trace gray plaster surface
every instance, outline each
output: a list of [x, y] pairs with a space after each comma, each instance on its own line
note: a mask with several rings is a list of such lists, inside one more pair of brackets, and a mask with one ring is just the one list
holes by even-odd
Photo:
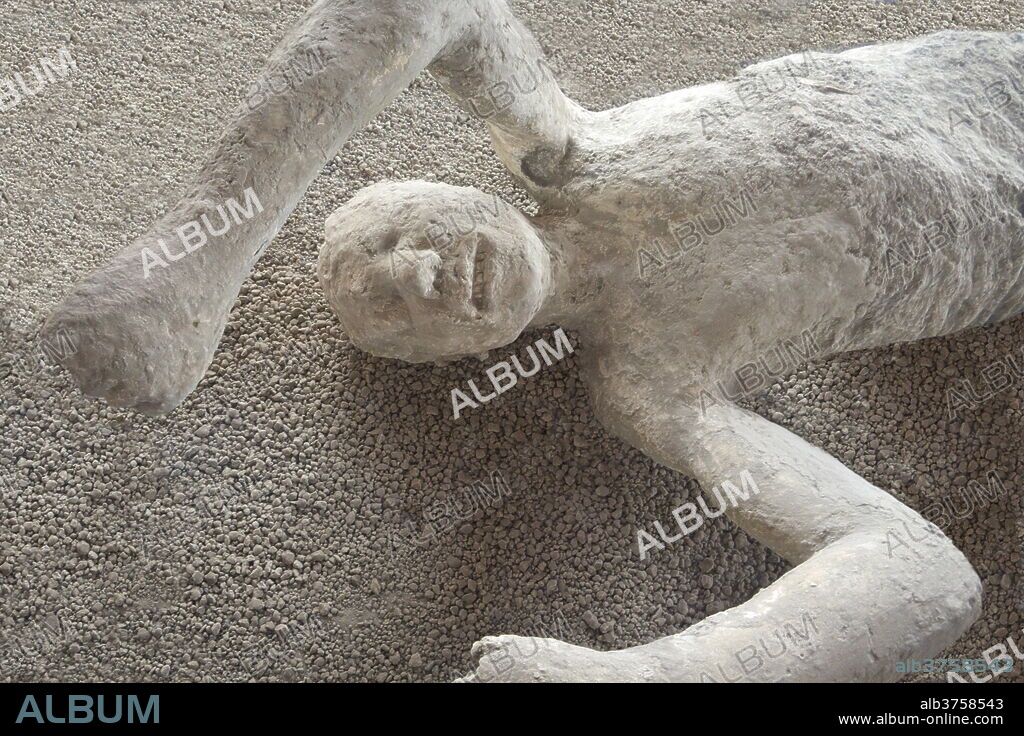
[[[43, 316], [82, 275], [103, 262], [168, 208], [285, 24], [283, 14], [242, 14], [238, 3], [181, 17], [155, 3], [124, 9], [134, 47], [97, 55], [109, 33], [94, 19], [55, 15], [46, 23], [28, 7], [11, 15], [22, 35], [12, 49], [12, 70], [67, 44], [80, 70], [2, 117], [4, 171], [4, 257], [10, 407], [4, 417], [5, 526], [1, 570], [12, 677], [447, 679], [469, 668], [468, 644], [490, 634], [548, 635], [596, 649], [618, 649], [665, 636], [751, 597], [787, 567], [723, 518], [643, 561], [636, 554], [636, 534], [697, 493], [696, 484], [629, 449], [598, 426], [573, 361], [558, 363], [456, 426], [448, 417], [450, 388], [480, 375], [490, 362], [425, 367], [369, 358], [349, 345], [316, 287], [315, 260], [326, 215], [362, 187], [386, 179], [429, 179], [491, 191], [528, 209], [530, 205], [492, 156], [482, 126], [455, 108], [430, 77], [421, 77], [327, 166], [243, 289], [210, 372], [182, 407], [165, 419], [144, 419], [86, 401], [55, 368], [38, 368], [29, 342]], [[967, 659], [1021, 632], [1019, 383], [990, 392], [981, 371], [1019, 351], [1019, 319], [955, 336], [802, 366], [747, 405], [837, 457], [860, 475], [920, 512], [941, 498], [965, 509], [959, 491], [994, 470], [1012, 493], [939, 524], [977, 570], [984, 586], [983, 615], [947, 654]], [[546, 50], [566, 93], [592, 110], [730, 76], [757, 58], [914, 36], [945, 27], [1020, 30], [1021, 10], [1014, 6], [907, 4], [776, 4], [743, 8], [681, 4], [669, 12], [654, 4], [513, 4]], [[509, 486], [507, 497], [417, 545], [395, 538], [497, 470]], [[948, 388], [970, 378], [984, 399], [950, 419]], [[921, 303], [908, 333], [939, 319]], [[845, 348], [871, 344], [870, 324], [861, 331]], [[231, 43], [245, 33], [256, 34], [263, 46]], [[190, 63], [199, 48], [210, 62]]]

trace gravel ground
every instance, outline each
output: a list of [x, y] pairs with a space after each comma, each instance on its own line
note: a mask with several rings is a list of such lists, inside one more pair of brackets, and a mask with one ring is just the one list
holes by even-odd
[[[495, 192], [516, 204], [527, 203], [490, 151], [482, 124], [460, 113], [427, 74], [326, 167], [244, 288], [211, 372], [186, 404], [162, 420], [109, 409], [79, 395], [60, 371], [39, 361], [35, 331], [71, 284], [142, 232], [177, 195], [282, 31], [300, 15], [309, 0], [5, 1], [0, 12], [0, 81], [67, 47], [79, 68], [0, 116], [0, 680], [203, 680], [446, 681], [467, 669], [471, 642], [489, 633], [547, 634], [597, 648], [620, 648], [671, 633], [746, 599], [788, 567], [722, 517], [681, 542], [639, 561], [635, 531], [668, 519], [673, 508], [698, 493], [696, 485], [610, 438], [595, 421], [572, 360], [558, 363], [454, 424], [446, 418], [451, 388], [483, 375], [484, 365], [412, 366], [370, 358], [350, 346], [326, 307], [313, 270], [326, 216], [363, 186], [386, 179], [431, 179]], [[950, 419], [946, 392], [965, 378], [986, 395], [985, 370], [1012, 353], [1023, 366], [1024, 318], [987, 328], [804, 367], [749, 403], [921, 511], [942, 500], [956, 507], [944, 529], [975, 565], [985, 584], [984, 615], [946, 656], [973, 659], [1010, 636], [1024, 644], [1021, 483], [1024, 479], [1024, 385], [1019, 381]], [[1022, 29], [1022, 0], [938, 2], [535, 0], [512, 3], [543, 44], [568, 93], [592, 109], [731, 75], [750, 62], [808, 48], [827, 49], [922, 34], [940, 28]], [[966, 504], [963, 489], [994, 471], [1007, 490], [996, 501]], [[457, 508], [465, 518], [430, 536], [429, 519], [452, 519]], [[479, 482], [500, 481], [485, 501]], [[998, 681], [1024, 681], [1020, 667]]]

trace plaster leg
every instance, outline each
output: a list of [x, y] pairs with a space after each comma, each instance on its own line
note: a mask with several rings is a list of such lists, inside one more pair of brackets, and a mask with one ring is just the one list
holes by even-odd
[[[485, 116], [506, 160], [550, 160], [545, 151], [564, 151], [569, 134], [571, 106], [541, 63], [538, 48], [501, 0], [319, 0], [275, 50], [257, 86], [262, 91], [239, 106], [216, 147], [181, 200], [146, 233], [76, 287], [50, 317], [43, 334], [53, 340], [62, 332], [78, 349], [64, 361], [85, 394], [156, 415], [172, 410], [194, 389], [209, 366], [242, 283], [318, 172], [352, 133], [362, 128], [431, 63], [455, 94], [474, 96], [513, 83], [520, 92], [499, 109], [467, 108]], [[203, 243], [199, 238], [181, 238], [175, 230], [206, 219], [219, 232], [225, 221], [218, 209], [229, 200], [243, 204], [253, 217], [236, 217], [228, 231]], [[297, 75], [295, 69], [323, 65], [311, 75]], [[144, 269], [154, 254], [168, 264]], [[245, 195], [252, 190], [263, 211]], [[531, 88], [525, 80], [539, 69]]]

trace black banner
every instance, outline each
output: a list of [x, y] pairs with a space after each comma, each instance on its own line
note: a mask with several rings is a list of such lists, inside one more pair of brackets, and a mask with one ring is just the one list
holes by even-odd
[[515, 720], [545, 730], [564, 721], [575, 729], [593, 720], [603, 724], [609, 711], [645, 730], [663, 724], [677, 728], [828, 726], [852, 730], [882, 726], [973, 726], [987, 729], [1007, 727], [1020, 731], [1019, 689], [997, 683], [982, 688], [956, 687], [941, 684], [901, 685], [677, 686], [619, 687], [613, 695], [605, 690], [601, 704], [579, 686], [532, 687], [529, 693], [466, 685], [395, 686], [334, 684], [0, 684], [0, 733], [17, 733], [19, 728], [93, 725], [99, 727], [130, 726], [137, 729], [223, 726], [259, 728], [261, 734], [277, 727], [330, 727], [342, 731], [371, 724], [348, 720], [359, 715], [387, 718], [380, 724], [390, 730], [407, 724], [424, 727], [444, 717], [452, 728], [460, 723], [472, 729]]

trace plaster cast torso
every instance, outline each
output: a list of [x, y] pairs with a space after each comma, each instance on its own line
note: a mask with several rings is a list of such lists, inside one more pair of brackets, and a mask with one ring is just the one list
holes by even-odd
[[[797, 55], [752, 66], [732, 80], [645, 99], [605, 113], [586, 114], [565, 168], [568, 181], [562, 188], [574, 221], [566, 234], [592, 255], [596, 309], [575, 326], [603, 358], [584, 363], [600, 394], [617, 380], [633, 394], [641, 383], [683, 390], [707, 386], [783, 342], [813, 334], [814, 357], [945, 334], [1024, 312], [1024, 155], [1019, 142], [1024, 129], [1024, 35], [943, 33], [894, 45], [860, 48], [836, 55]], [[642, 278], [637, 257], [641, 247], [661, 263], [647, 259]], [[906, 100], [899, 110], [890, 109], [893, 98]]]

